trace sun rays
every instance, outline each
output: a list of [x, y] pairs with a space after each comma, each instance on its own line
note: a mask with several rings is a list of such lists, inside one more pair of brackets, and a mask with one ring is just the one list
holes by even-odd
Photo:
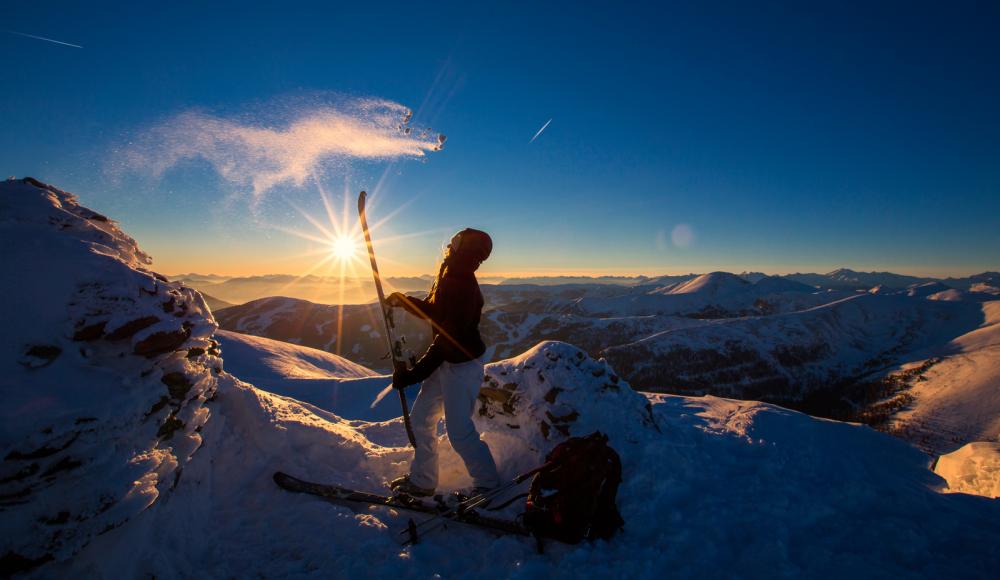
[[[310, 212], [295, 203], [288, 201], [291, 208], [305, 221], [299, 229], [271, 224], [273, 229], [308, 242], [307, 249], [297, 257], [310, 259], [311, 263], [307, 269], [284, 286], [282, 290], [290, 288], [313, 276], [328, 278], [336, 287], [337, 326], [334, 352], [339, 355], [343, 350], [343, 319], [345, 287], [361, 285], [366, 288], [371, 281], [370, 265], [357, 214], [352, 202], [357, 195], [346, 182], [342, 195], [334, 196], [325, 189], [317, 176], [312, 176], [323, 207], [320, 212]], [[368, 215], [375, 245], [380, 248], [398, 241], [441, 233], [445, 230], [431, 230], [389, 235], [386, 225], [416, 198], [411, 198], [405, 203], [379, 211], [377, 188], [369, 200]], [[391, 267], [404, 265], [379, 252], [379, 264]], [[374, 328], [379, 328], [380, 322], [375, 309], [369, 308], [364, 310]], [[391, 290], [391, 283], [384, 280], [387, 290]], [[373, 288], [370, 295], [374, 301], [375, 293]], [[372, 216], [379, 216], [372, 222]]]

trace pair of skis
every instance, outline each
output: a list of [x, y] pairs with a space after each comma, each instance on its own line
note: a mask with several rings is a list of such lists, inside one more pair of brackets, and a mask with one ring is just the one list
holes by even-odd
[[[415, 362], [415, 358], [406, 346], [405, 337], [397, 332], [392, 309], [386, 302], [383, 288], [378, 268], [366, 213], [366, 201], [367, 195], [365, 191], [361, 191], [358, 200], [358, 207], [359, 217], [365, 239], [380, 309], [385, 327], [385, 332], [394, 371], [411, 368]], [[409, 408], [404, 388], [397, 388], [402, 408], [402, 415], [408, 439], [412, 447], [417, 447], [410, 419]]]
[[429, 503], [407, 496], [390, 496], [358, 491], [335, 485], [314, 483], [291, 476], [282, 472], [277, 472], [272, 476], [276, 484], [287, 491], [314, 495], [331, 502], [346, 505], [350, 507], [362, 505], [367, 506], [378, 505], [401, 509], [431, 516], [418, 524], [409, 518], [408, 527], [401, 533], [407, 536], [401, 544], [406, 545], [417, 543], [421, 535], [451, 523], [473, 526], [496, 533], [530, 536], [530, 531], [513, 521], [484, 515], [471, 508], [450, 505], [442, 499], [436, 499]]

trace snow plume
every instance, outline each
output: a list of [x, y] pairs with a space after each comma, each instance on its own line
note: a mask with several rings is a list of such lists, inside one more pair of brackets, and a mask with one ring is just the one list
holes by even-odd
[[279, 183], [300, 186], [322, 166], [332, 165], [344, 167], [353, 160], [385, 160], [401, 158], [418, 158], [443, 147], [445, 135], [410, 126], [411, 111], [402, 105], [387, 100], [357, 99], [338, 103], [298, 107], [283, 126], [271, 126], [218, 117], [202, 112], [191, 111], [180, 114], [148, 130], [126, 153], [125, 166], [129, 169], [152, 173], [156, 178], [181, 161], [200, 158], [208, 161], [222, 177], [240, 187], [251, 187], [255, 202]]

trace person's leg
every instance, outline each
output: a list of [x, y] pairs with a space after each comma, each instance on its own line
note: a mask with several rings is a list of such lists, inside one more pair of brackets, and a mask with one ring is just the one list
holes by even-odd
[[416, 442], [414, 457], [410, 466], [410, 480], [414, 485], [431, 490], [436, 489], [438, 477], [437, 426], [443, 412], [442, 393], [442, 368], [438, 368], [435, 372], [422, 383], [419, 393], [414, 402], [411, 412], [411, 422]]
[[495, 462], [486, 443], [481, 440], [472, 419], [479, 390], [483, 377], [483, 363], [477, 359], [469, 362], [452, 365], [444, 377], [441, 386], [444, 398], [444, 406], [448, 437], [453, 447], [463, 460], [476, 487], [494, 487], [500, 483]]

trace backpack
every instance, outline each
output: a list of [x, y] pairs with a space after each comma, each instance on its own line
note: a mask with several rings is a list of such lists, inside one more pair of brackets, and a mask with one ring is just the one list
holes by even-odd
[[522, 521], [525, 527], [538, 538], [550, 538], [574, 544], [583, 540], [608, 539], [625, 524], [614, 502], [621, 479], [621, 464], [619, 456], [607, 443], [608, 437], [599, 431], [585, 437], [573, 437], [557, 445], [546, 457], [546, 463], [553, 463], [552, 467], [535, 475], [531, 482]]

